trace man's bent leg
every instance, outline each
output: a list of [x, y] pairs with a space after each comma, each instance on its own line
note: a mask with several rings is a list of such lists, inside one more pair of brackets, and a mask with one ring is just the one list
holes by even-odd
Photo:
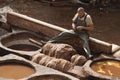
[[83, 41], [83, 46], [84, 50], [86, 53], [89, 59], [93, 57], [93, 55], [91, 55], [91, 52], [89, 46], [89, 35], [87, 34], [80, 34], [79, 36]]
[[49, 40], [48, 42], [60, 42], [66, 39], [67, 39], [71, 38], [76, 37], [76, 32], [75, 34], [74, 30], [68, 30], [70, 31], [63, 32], [61, 33], [57, 36]]

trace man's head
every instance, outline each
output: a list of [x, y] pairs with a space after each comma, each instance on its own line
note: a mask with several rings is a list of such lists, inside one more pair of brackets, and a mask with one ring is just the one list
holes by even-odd
[[79, 7], [77, 10], [78, 15], [81, 17], [83, 17], [85, 13], [85, 11], [83, 7]]

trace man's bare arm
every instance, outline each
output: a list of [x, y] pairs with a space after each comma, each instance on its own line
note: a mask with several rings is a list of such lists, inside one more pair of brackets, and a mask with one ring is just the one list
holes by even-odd
[[79, 13], [76, 13], [72, 20], [72, 29], [75, 30], [76, 30], [76, 27], [75, 22], [77, 18], [78, 14]]
[[89, 31], [93, 31], [94, 29], [94, 27], [92, 23], [91, 25], [89, 25], [86, 27], [82, 27], [82, 29]]
[[89, 25], [87, 27], [83, 26], [79, 26], [78, 25], [77, 30], [82, 30], [93, 31], [94, 29], [94, 28], [93, 24]]

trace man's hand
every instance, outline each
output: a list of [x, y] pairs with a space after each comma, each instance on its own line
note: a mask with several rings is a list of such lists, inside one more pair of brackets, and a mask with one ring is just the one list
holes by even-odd
[[72, 28], [75, 32], [77, 29], [75, 25], [73, 21], [72, 26]]
[[77, 26], [77, 30], [81, 30], [84, 29], [84, 26]]
[[74, 30], [76, 30], [76, 27], [74, 26], [71, 28]]

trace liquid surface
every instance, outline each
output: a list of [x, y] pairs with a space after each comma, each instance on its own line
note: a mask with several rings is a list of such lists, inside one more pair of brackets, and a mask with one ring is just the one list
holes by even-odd
[[17, 45], [13, 45], [8, 47], [8, 48], [16, 50], [29, 51], [35, 51], [39, 49], [38, 47], [31, 45], [23, 44], [19, 44]]
[[8, 64], [4, 65], [0, 65], [0, 77], [12, 79], [18, 79], [26, 77], [34, 73], [35, 73], [34, 69], [31, 68], [23, 65], [15, 64]]
[[108, 61], [103, 61], [94, 63], [91, 67], [93, 70], [101, 74], [114, 77], [119, 77], [120, 79], [120, 62], [119, 61], [107, 60]]

